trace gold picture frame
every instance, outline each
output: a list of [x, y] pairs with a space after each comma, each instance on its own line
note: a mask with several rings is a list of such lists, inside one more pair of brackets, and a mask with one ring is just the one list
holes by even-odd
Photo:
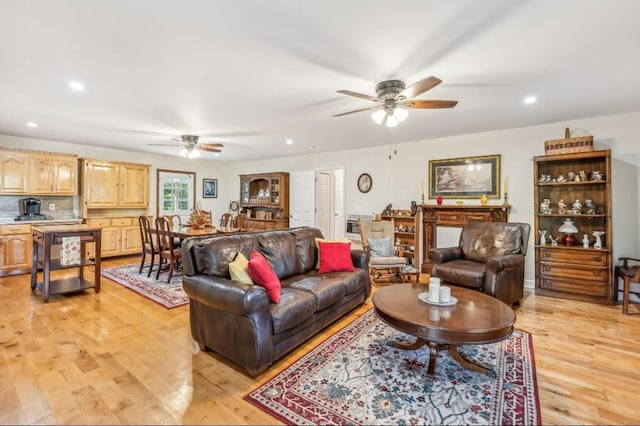
[[500, 198], [500, 154], [491, 155], [429, 161], [429, 198], [433, 199], [439, 197], [452, 199], [479, 198], [484, 194], [489, 198]]

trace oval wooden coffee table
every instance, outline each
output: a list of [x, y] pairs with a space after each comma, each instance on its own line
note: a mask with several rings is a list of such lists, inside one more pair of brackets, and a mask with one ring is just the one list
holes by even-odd
[[372, 302], [378, 317], [393, 328], [417, 337], [416, 342], [408, 344], [399, 342], [391, 343], [396, 347], [402, 349], [417, 349], [427, 344], [430, 349], [430, 358], [427, 375], [434, 375], [438, 349], [447, 349], [453, 358], [464, 367], [480, 373], [495, 377], [493, 369], [465, 357], [458, 352], [458, 345], [479, 345], [497, 342], [505, 339], [511, 335], [514, 329], [515, 315], [511, 307], [499, 300], [483, 293], [459, 287], [451, 287], [452, 296], [458, 299], [457, 304], [450, 306], [438, 306], [421, 301], [418, 297], [419, 293], [427, 292], [428, 286], [413, 283], [411, 284], [399, 284], [377, 290], [372, 296]]

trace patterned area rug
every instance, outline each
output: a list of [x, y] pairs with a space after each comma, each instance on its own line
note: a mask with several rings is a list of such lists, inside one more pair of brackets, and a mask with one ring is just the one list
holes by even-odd
[[150, 278], [147, 278], [148, 266], [143, 269], [143, 273], [139, 275], [139, 264], [127, 265], [103, 269], [100, 274], [119, 284], [132, 290], [169, 309], [184, 305], [189, 303], [189, 299], [182, 287], [182, 276], [180, 272], [174, 272], [171, 283], [167, 283], [167, 272], [161, 272], [159, 280], [155, 280], [155, 268]]
[[465, 369], [452, 359], [447, 350], [439, 352], [434, 379], [426, 375], [429, 358], [429, 348], [417, 350], [400, 350], [388, 345], [391, 340], [414, 341], [412, 337], [385, 325], [371, 310], [334, 335], [281, 373], [243, 398], [284, 422], [291, 424], [540, 424], [541, 420], [531, 334], [517, 330], [510, 338], [498, 343], [479, 346], [464, 346], [459, 350], [467, 356], [495, 367], [497, 378], [491, 378]]

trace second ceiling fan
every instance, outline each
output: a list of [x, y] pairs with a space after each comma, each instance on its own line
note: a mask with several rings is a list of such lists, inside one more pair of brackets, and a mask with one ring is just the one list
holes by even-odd
[[334, 115], [333, 117], [341, 116], [359, 112], [375, 110], [372, 116], [373, 120], [379, 124], [383, 123], [389, 127], [394, 127], [400, 122], [404, 121], [408, 114], [407, 108], [420, 109], [447, 108], [454, 108], [458, 102], [449, 100], [418, 100], [413, 98], [431, 89], [443, 81], [431, 75], [407, 87], [405, 82], [401, 80], [388, 80], [378, 83], [375, 88], [377, 97], [347, 90], [338, 90], [339, 93], [375, 102], [376, 105], [339, 114]]

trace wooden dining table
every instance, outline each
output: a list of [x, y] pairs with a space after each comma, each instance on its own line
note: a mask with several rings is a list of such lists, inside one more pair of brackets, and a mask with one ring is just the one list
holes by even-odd
[[211, 236], [223, 234], [233, 234], [238, 233], [247, 232], [247, 230], [242, 228], [220, 227], [213, 228], [193, 229], [187, 226], [182, 226], [180, 227], [175, 227], [171, 229], [172, 235], [181, 239], [185, 239], [190, 237], [201, 236]]

